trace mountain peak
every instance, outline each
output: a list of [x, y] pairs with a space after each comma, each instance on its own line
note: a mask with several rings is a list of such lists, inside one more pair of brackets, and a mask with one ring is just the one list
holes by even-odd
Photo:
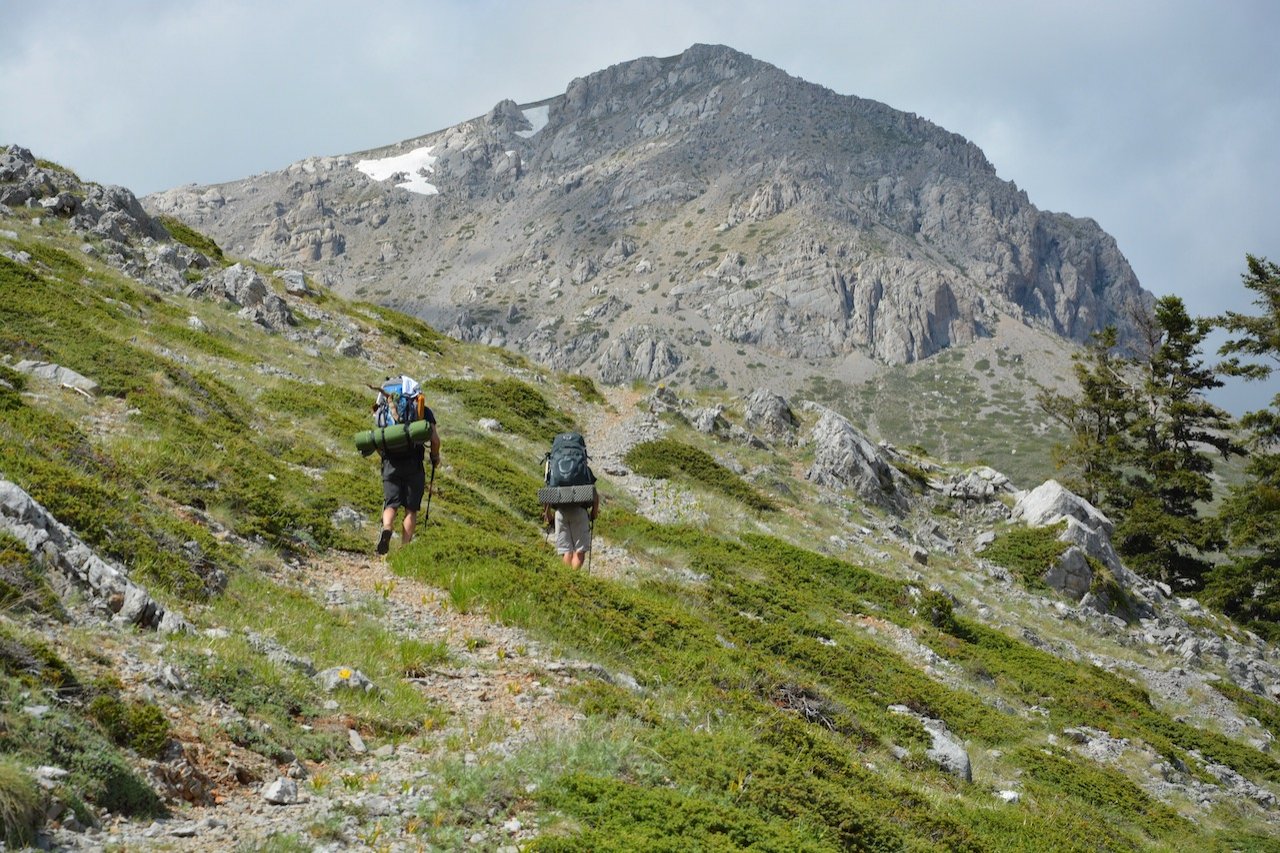
[[484, 116], [385, 148], [354, 163], [342, 157], [216, 188], [183, 188], [147, 201], [263, 261], [302, 266], [341, 293], [370, 298], [415, 314], [461, 338], [516, 348], [547, 364], [608, 379], [747, 385], [766, 379], [790, 389], [812, 376], [852, 379], [879, 365], [911, 362], [988, 337], [1008, 319], [1078, 342], [1109, 323], [1127, 327], [1129, 304], [1149, 300], [1113, 240], [1091, 221], [1041, 212], [1012, 184], [999, 178], [979, 147], [923, 118], [810, 83], [725, 45], [695, 44], [676, 56], [637, 58], [570, 81], [564, 92], [527, 105], [501, 101]]

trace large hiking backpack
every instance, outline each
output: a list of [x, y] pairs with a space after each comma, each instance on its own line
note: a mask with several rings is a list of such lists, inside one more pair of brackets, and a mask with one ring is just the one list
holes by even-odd
[[592, 479], [588, 464], [588, 457], [585, 440], [581, 434], [574, 432], [559, 434], [554, 438], [550, 452], [546, 455], [545, 470], [545, 481], [548, 486], [570, 486], [591, 485]]
[[387, 380], [382, 386], [377, 398], [374, 415], [375, 425], [380, 428], [396, 424], [407, 424], [425, 417], [425, 400], [419, 384], [409, 376], [401, 376], [399, 380]]
[[544, 458], [544, 478], [546, 485], [538, 492], [539, 502], [554, 506], [572, 505], [591, 506], [595, 495], [594, 478], [589, 468], [585, 440], [580, 433], [572, 432], [557, 435], [553, 441], [551, 449]]
[[425, 422], [425, 400], [419, 384], [407, 375], [397, 380], [388, 380], [378, 389], [373, 415], [375, 428], [358, 433], [353, 437], [357, 448], [365, 456], [375, 452], [398, 454], [410, 448], [425, 444], [429, 441], [431, 433], [430, 424]]

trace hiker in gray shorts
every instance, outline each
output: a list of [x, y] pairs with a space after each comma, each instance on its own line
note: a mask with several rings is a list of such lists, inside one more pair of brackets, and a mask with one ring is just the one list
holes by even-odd
[[554, 512], [555, 540], [556, 549], [566, 564], [574, 568], [581, 568], [584, 563], [586, 553], [591, 550], [592, 524], [598, 513], [599, 496], [597, 491], [591, 507], [569, 506], [557, 507]]

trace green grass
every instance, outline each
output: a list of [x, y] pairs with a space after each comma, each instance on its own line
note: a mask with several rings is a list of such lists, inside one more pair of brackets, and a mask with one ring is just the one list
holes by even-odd
[[983, 557], [1008, 569], [1027, 586], [1034, 589], [1044, 589], [1043, 575], [1070, 546], [1058, 538], [1066, 528], [1066, 521], [1052, 526], [1036, 527], [1014, 524], [1001, 531], [996, 538], [982, 553]]
[[674, 439], [664, 438], [635, 445], [628, 450], [623, 460], [638, 474], [657, 479], [681, 478], [737, 501], [756, 512], [769, 512], [777, 509], [776, 505], [719, 463], [704, 451]]
[[215, 241], [175, 218], [170, 216], [159, 216], [157, 218], [174, 240], [187, 246], [203, 254], [212, 261], [224, 266], [230, 265], [230, 261], [226, 258], [222, 250]]
[[503, 430], [541, 444], [549, 444], [556, 434], [570, 430], [574, 422], [567, 416], [551, 406], [543, 395], [531, 386], [516, 379], [468, 380], [434, 378], [423, 384], [430, 402], [433, 393], [443, 393], [457, 398], [472, 419], [493, 418], [499, 422]]
[[0, 839], [6, 845], [16, 848], [24, 847], [34, 842], [35, 832], [43, 820], [42, 798], [37, 784], [20, 764], [4, 756], [0, 756], [0, 831]]
[[[638, 473], [682, 482], [708, 498], [716, 519], [702, 527], [654, 523], [632, 512], [627, 494], [612, 499], [596, 525], [604, 571], [571, 571], [550, 551], [539, 525], [540, 457], [554, 435], [597, 413], [604, 395], [585, 377], [556, 377], [507, 352], [456, 344], [419, 321], [388, 309], [327, 298], [326, 311], [369, 332], [376, 358], [422, 376], [447, 438], [430, 516], [414, 543], [389, 557], [393, 571], [436, 585], [458, 611], [481, 613], [532, 635], [555, 656], [599, 662], [613, 680], [579, 679], [560, 695], [585, 715], [581, 729], [514, 748], [501, 763], [480, 747], [508, 739], [511, 726], [494, 714], [468, 721], [437, 743], [430, 731], [446, 717], [408, 680], [449, 661], [445, 643], [389, 631], [386, 603], [374, 596], [336, 608], [295, 575], [338, 548], [368, 552], [369, 536], [334, 527], [329, 516], [345, 505], [372, 521], [381, 506], [376, 460], [359, 458], [349, 437], [368, 422], [370, 393], [349, 366], [309, 355], [304, 344], [245, 324], [222, 308], [144, 289], [78, 252], [76, 240], [54, 223], [17, 243], [34, 257], [31, 266], [0, 259], [0, 344], [8, 354], [63, 363], [100, 383], [95, 401], [0, 367], [0, 473], [19, 483], [96, 550], [198, 624], [227, 631], [165, 637], [160, 655], [180, 666], [193, 694], [225, 700], [240, 715], [215, 734], [282, 764], [292, 756], [333, 765], [344, 752], [347, 725], [388, 743], [420, 737], [442, 752], [423, 772], [438, 782], [411, 839], [449, 850], [500, 818], [533, 816], [542, 831], [532, 849], [988, 850], [1265, 849], [1275, 831], [1242, 805], [1211, 811], [1153, 800], [1131, 768], [1101, 765], [1046, 743], [1066, 725], [1091, 725], [1185, 763], [1201, 777], [1205, 760], [1225, 763], [1254, 781], [1280, 782], [1280, 764], [1266, 753], [1163, 713], [1141, 687], [1111, 672], [1053, 655], [957, 614], [944, 593], [924, 593], [860, 564], [813, 550], [865, 508], [774, 502], [686, 438], [639, 445], [627, 461]], [[87, 820], [89, 808], [133, 816], [164, 811], [132, 763], [159, 750], [171, 733], [159, 709], [80, 669], [87, 654], [83, 637], [55, 646], [21, 625], [33, 611], [59, 618], [41, 567], [16, 539], [0, 536], [0, 804], [24, 833], [23, 773], [46, 762], [72, 771], [62, 796]], [[996, 387], [990, 416], [971, 415], [984, 390], [953, 356], [869, 389], [815, 382], [839, 406], [872, 406], [884, 435], [890, 427], [951, 457], [1001, 446], [1020, 460], [1036, 436], [1023, 419], [987, 432], [1017, 401]], [[983, 555], [1034, 583], [1065, 547], [1054, 530], [1009, 527]], [[924, 756], [931, 739], [915, 719], [886, 712], [895, 703], [945, 722], [975, 756], [975, 784], [948, 777]], [[250, 631], [316, 666], [360, 669], [380, 688], [375, 692], [325, 694], [305, 672], [262, 653]], [[873, 622], [903, 632], [949, 662], [942, 676], [908, 660]], [[1280, 723], [1263, 701], [1226, 685], [1221, 691], [1273, 732]], [[740, 456], [752, 466], [778, 473], [799, 462], [784, 450]], [[1014, 780], [1024, 799], [1014, 806], [994, 800], [994, 780]], [[274, 849], [300, 849], [315, 841], [281, 833], [262, 843]], [[342, 837], [337, 813], [316, 824], [316, 839]], [[362, 843], [377, 847], [382, 823], [359, 828]], [[194, 312], [211, 330], [196, 334], [184, 324]], [[258, 371], [261, 364], [278, 365], [299, 380]], [[473, 426], [482, 417], [500, 421], [494, 435]]]

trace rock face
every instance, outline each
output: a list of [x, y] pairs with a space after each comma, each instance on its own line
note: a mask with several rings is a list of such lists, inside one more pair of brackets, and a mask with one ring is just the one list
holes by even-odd
[[909, 362], [989, 334], [1002, 314], [1080, 342], [1109, 322], [1127, 331], [1129, 304], [1150, 301], [1112, 239], [1091, 220], [1042, 212], [1016, 186], [1000, 179], [977, 146], [914, 115], [803, 81], [725, 46], [695, 45], [676, 57], [636, 59], [570, 82], [564, 93], [532, 104], [500, 103], [483, 116], [372, 152], [308, 159], [277, 172], [212, 187], [183, 187], [145, 198], [148, 208], [179, 217], [238, 253], [306, 272], [339, 291], [408, 310], [466, 339], [515, 347], [553, 367], [593, 373], [606, 382], [681, 378], [698, 383], [712, 353], [738, 369], [762, 356], [808, 360], [819, 375], [854, 355], [886, 363]]
[[[1034, 526], [1049, 526], [1065, 521], [1067, 526], [1058, 538], [1071, 545], [1042, 578], [1047, 584], [1088, 606], [1107, 613], [1122, 604], [1134, 617], [1148, 617], [1154, 612], [1150, 601], [1160, 595], [1150, 583], [1140, 578], [1124, 566], [1110, 539], [1114, 526], [1108, 518], [1091, 504], [1053, 479], [1020, 497], [1009, 518]], [[1095, 572], [1088, 562], [1091, 557], [1112, 574], [1117, 586], [1113, 588], [1095, 583]], [[1114, 599], [1117, 593], [1124, 596], [1123, 603]]]
[[744, 405], [744, 420], [747, 427], [757, 431], [770, 438], [788, 444], [794, 443], [798, 421], [787, 400], [782, 396], [764, 388], [758, 388], [745, 398]]
[[148, 213], [132, 192], [124, 188], [83, 182], [72, 173], [53, 166], [42, 166], [30, 151], [13, 144], [0, 157], [0, 205], [29, 207], [65, 220], [70, 228], [101, 248], [92, 248], [106, 260], [127, 273], [162, 289], [175, 292], [186, 286], [189, 272], [198, 277], [211, 266], [206, 256], [186, 246], [172, 242], [166, 228]]
[[62, 588], [56, 590], [63, 597], [73, 591], [86, 595], [96, 610], [115, 621], [168, 632], [188, 629], [184, 619], [166, 609], [141, 587], [133, 583], [121, 569], [99, 557], [64, 525], [55, 519], [20, 487], [9, 481], [0, 480], [0, 528], [24, 543], [27, 549], [44, 560], [51, 576], [60, 578]]
[[806, 475], [807, 480], [835, 489], [849, 488], [866, 500], [880, 505], [901, 508], [905, 506], [908, 483], [907, 477], [890, 463], [886, 454], [842, 416], [811, 402], [808, 407], [820, 413], [820, 418], [813, 428], [809, 437], [815, 448], [814, 461]]

